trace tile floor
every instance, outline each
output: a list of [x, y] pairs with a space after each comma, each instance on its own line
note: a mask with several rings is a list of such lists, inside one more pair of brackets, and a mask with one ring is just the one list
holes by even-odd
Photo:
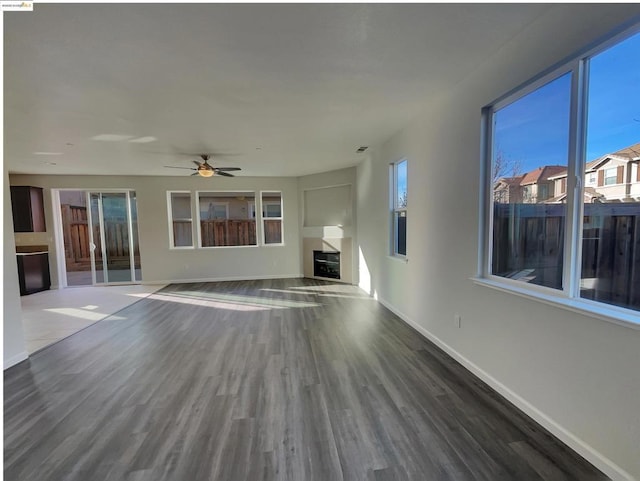
[[123, 286], [108, 286], [72, 287], [64, 289], [56, 289], [21, 297], [24, 333], [28, 353], [30, 354], [73, 334], [86, 327], [161, 289], [165, 285], [125, 285]]

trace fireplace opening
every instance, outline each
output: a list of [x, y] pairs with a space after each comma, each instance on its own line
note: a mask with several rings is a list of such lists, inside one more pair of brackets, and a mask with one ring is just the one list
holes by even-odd
[[314, 272], [314, 277], [320, 277], [336, 279], [340, 279], [340, 252], [332, 251], [321, 251], [313, 250]]

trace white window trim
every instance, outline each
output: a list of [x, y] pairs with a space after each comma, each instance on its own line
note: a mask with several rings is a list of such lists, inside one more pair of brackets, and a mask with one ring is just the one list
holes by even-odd
[[[261, 233], [260, 237], [262, 246], [266, 247], [281, 246], [285, 246], [284, 227], [284, 197], [282, 191], [260, 191], [260, 217]], [[266, 220], [280, 220], [281, 232], [281, 243], [266, 243], [266, 230], [264, 226]], [[276, 194], [280, 196], [280, 203], [279, 201], [281, 217], [269, 217], [262, 215], [266, 205], [278, 205], [278, 202], [272, 201], [262, 201], [265, 194], [268, 196], [270, 194]]]
[[[169, 250], [184, 250], [195, 249], [193, 221], [193, 195], [191, 191], [181, 190], [171, 190], [167, 192], [167, 214], [168, 222], [169, 244]], [[174, 223], [172, 204], [172, 194], [188, 194], [190, 199], [191, 218], [181, 218], [177, 220], [191, 221], [192, 245], [188, 246], [175, 246], [175, 241], [173, 231], [173, 221]]]
[[[408, 252], [404, 254], [397, 252], [398, 239], [397, 238], [397, 231], [396, 214], [404, 213], [408, 218], [408, 201], [407, 203], [407, 207], [401, 208], [397, 206], [397, 200], [398, 196], [397, 187], [397, 166], [403, 162], [407, 162], [407, 172], [408, 170], [408, 161], [406, 157], [403, 157], [398, 160], [390, 164], [390, 217], [390, 257], [406, 261]], [[408, 196], [408, 186], [407, 184], [407, 198]]]
[[[568, 60], [563, 61], [491, 103], [482, 109], [481, 140], [481, 161], [480, 178], [478, 275], [472, 278], [474, 283], [535, 300], [599, 319], [635, 329], [640, 329], [640, 311], [580, 298], [580, 270], [582, 227], [583, 203], [579, 200], [583, 198], [585, 161], [586, 113], [582, 108], [586, 105], [587, 87], [587, 76], [583, 74], [590, 58], [614, 46], [640, 31], [640, 24], [636, 23], [633, 27], [620, 30], [605, 41], [601, 41], [583, 50]], [[564, 247], [563, 278], [563, 289], [556, 289], [524, 283], [491, 274], [492, 257], [493, 199], [491, 182], [492, 154], [492, 113], [516, 101], [568, 72], [572, 72], [571, 103], [569, 135], [569, 148], [566, 191], [567, 199], [566, 233]]]

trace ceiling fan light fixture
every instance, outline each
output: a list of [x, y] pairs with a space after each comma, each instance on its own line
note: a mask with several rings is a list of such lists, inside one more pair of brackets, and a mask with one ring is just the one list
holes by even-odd
[[214, 175], [214, 171], [211, 169], [198, 169], [198, 174], [203, 177], [210, 177]]

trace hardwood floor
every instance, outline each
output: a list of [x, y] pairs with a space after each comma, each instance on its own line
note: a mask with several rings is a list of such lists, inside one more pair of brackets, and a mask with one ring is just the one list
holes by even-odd
[[4, 372], [4, 475], [7, 480], [33, 481], [290, 480], [602, 480], [606, 477], [507, 402], [393, 314], [352, 286], [304, 279], [171, 285], [117, 313], [117, 318], [106, 319], [42, 351], [27, 361]]

